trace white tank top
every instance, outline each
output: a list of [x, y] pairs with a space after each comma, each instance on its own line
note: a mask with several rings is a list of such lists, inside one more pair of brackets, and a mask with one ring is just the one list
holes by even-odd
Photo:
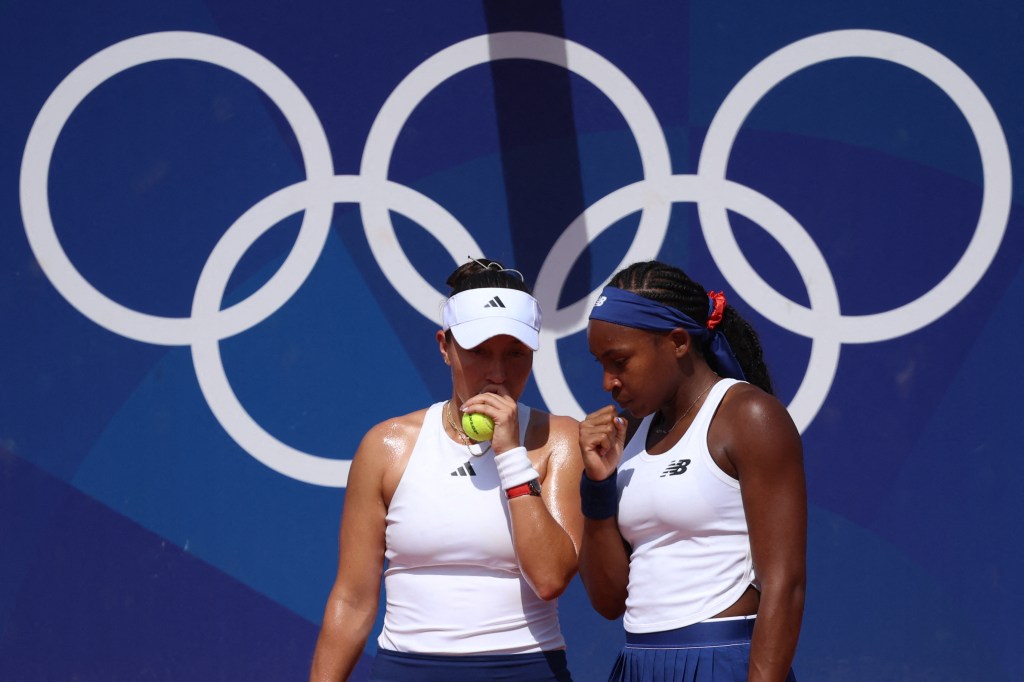
[[654, 414], [645, 418], [625, 449], [617, 478], [620, 496], [618, 519], [619, 530], [631, 548], [624, 629], [630, 633], [645, 633], [674, 629], [709, 619], [734, 603], [755, 580], [747, 526], [738, 482], [720, 469], [712, 458], [707, 445], [708, 428], [727, 390], [738, 381], [723, 378], [712, 389], [682, 439], [667, 452], [654, 456], [646, 452], [646, 439]]
[[[443, 402], [428, 408], [421, 431], [386, 514], [386, 557], [389, 565], [385, 573], [386, 611], [378, 645], [391, 651], [442, 654], [509, 654], [547, 651], [564, 647], [555, 601], [541, 601], [522, 577], [512, 543], [507, 498], [499, 483], [492, 450], [474, 457], [466, 445], [454, 442], [442, 428]], [[531, 409], [519, 403], [520, 442], [524, 442]]]

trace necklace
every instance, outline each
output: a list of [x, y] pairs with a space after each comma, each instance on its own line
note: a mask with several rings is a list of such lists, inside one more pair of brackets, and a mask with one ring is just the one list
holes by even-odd
[[716, 376], [711, 382], [697, 397], [688, 407], [680, 417], [669, 428], [657, 427], [652, 426], [652, 430], [657, 433], [666, 434], [672, 431], [689, 413], [696, 404], [707, 394], [711, 387], [717, 383], [719, 377]]
[[467, 448], [470, 454], [475, 457], [480, 457], [486, 454], [491, 448], [491, 443], [488, 441], [487, 447], [481, 450], [479, 445], [475, 442], [471, 442], [471, 439], [457, 426], [451, 413], [450, 400], [445, 403], [444, 413], [448, 423], [459, 438]]

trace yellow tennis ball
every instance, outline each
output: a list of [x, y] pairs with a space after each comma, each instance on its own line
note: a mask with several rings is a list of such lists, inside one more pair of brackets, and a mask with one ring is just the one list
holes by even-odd
[[465, 432], [469, 437], [476, 441], [486, 441], [492, 438], [494, 431], [494, 422], [489, 416], [479, 413], [467, 413], [462, 416], [462, 425]]

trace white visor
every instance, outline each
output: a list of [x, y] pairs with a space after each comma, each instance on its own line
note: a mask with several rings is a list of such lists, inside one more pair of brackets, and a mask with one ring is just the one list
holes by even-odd
[[540, 306], [532, 296], [519, 290], [504, 288], [480, 288], [463, 291], [450, 297], [443, 306], [442, 325], [445, 331], [450, 330], [462, 348], [473, 348], [494, 336], [511, 335], [535, 351], [539, 348], [539, 332], [541, 321]]

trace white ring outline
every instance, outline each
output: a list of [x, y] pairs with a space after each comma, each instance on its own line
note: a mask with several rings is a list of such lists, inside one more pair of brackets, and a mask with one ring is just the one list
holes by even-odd
[[[460, 72], [472, 67], [503, 59], [534, 60], [565, 68], [591, 83], [615, 104], [636, 139], [645, 177], [667, 177], [671, 175], [671, 160], [662, 127], [650, 106], [632, 81], [613, 64], [592, 50], [570, 40], [546, 34], [526, 32], [501, 32], [469, 38], [446, 48], [425, 60], [402, 80], [383, 104], [368, 134], [359, 174], [386, 180], [397, 138], [417, 105], [440, 84]], [[381, 270], [398, 293], [428, 320], [436, 321], [437, 300], [444, 297], [416, 271], [400, 247], [393, 252], [385, 252], [381, 245], [397, 244], [392, 223], [385, 207], [371, 198], [360, 204], [369, 247], [378, 263], [388, 263]], [[544, 286], [550, 274], [542, 267], [533, 291], [545, 313], [544, 329], [557, 329], [585, 317], [598, 292], [564, 310], [557, 309], [558, 292]], [[663, 242], [667, 229], [670, 205], [645, 206], [634, 242], [641, 244], [624, 255], [619, 267], [649, 252], [645, 244]], [[577, 231], [570, 227], [569, 236], [563, 235], [559, 242], [575, 237]]]
[[[801, 432], [812, 422], [826, 399], [836, 372], [841, 344], [882, 341], [915, 331], [947, 313], [967, 295], [984, 274], [998, 250], [1007, 225], [1012, 195], [1009, 149], [994, 110], [975, 83], [947, 57], [912, 39], [883, 31], [845, 30], [816, 35], [786, 46], [759, 63], [730, 91], [709, 127], [698, 165], [697, 176], [724, 179], [729, 155], [743, 121], [759, 100], [789, 75], [814, 64], [842, 57], [872, 57], [896, 63], [927, 77], [947, 94], [963, 113], [979, 145], [985, 185], [978, 225], [970, 244], [956, 266], [935, 288], [915, 301], [894, 310], [867, 316], [844, 316], [839, 312], [837, 291], [829, 269], [819, 273], [812, 288], [798, 260], [782, 238], [790, 240], [792, 227], [802, 228], [775, 203], [749, 200], [762, 195], [728, 190], [730, 184], [722, 184], [699, 198], [682, 199], [696, 202], [704, 236], [713, 260], [732, 287], [755, 309], [779, 326], [812, 339], [812, 349], [803, 381], [787, 407]], [[812, 303], [809, 309], [781, 296], [756, 273], [742, 253], [729, 225], [726, 209], [736, 210], [750, 219], [758, 209], [775, 213], [784, 228], [758, 223], [781, 244], [800, 271]], [[567, 413], [578, 418], [584, 414], [568, 386], [557, 357], [557, 340], [542, 336], [536, 374], [539, 389], [546, 404], [568, 406]], [[632, 203], [621, 189], [603, 198], [577, 219], [591, 238], [633, 211], [622, 210]], [[800, 255], [812, 258], [818, 266], [824, 259], [807, 233]], [[592, 230], [593, 215], [603, 208], [613, 211], [611, 222], [597, 221], [602, 227]], [[824, 309], [814, 306], [815, 292], [827, 285], [831, 291]], [[747, 203], [746, 209], [723, 200], [725, 191]], [[580, 331], [586, 324], [582, 318], [575, 326], [559, 330], [563, 336]], [[946, 305], [929, 314], [926, 307], [941, 300], [949, 295]], [[599, 207], [602, 202], [612, 203], [625, 200], [627, 206]], [[653, 201], [667, 200], [652, 190]], [[545, 264], [561, 246], [557, 242]], [[899, 61], [906, 54], [911, 63]]]
[[[313, 484], [344, 486], [350, 461], [316, 457], [281, 444], [250, 419], [231, 390], [220, 361], [218, 341], [260, 323], [287, 301], [310, 273], [324, 245], [334, 202], [323, 201], [324, 192], [343, 202], [350, 191], [370, 189], [371, 201], [358, 199], [375, 259], [399, 257], [406, 271], [397, 283], [382, 269], [397, 291], [426, 318], [433, 319], [431, 302], [408, 286], [427, 284], [408, 262], [391, 225], [386, 201], [376, 200], [375, 191], [407, 204], [406, 216], [421, 210], [432, 215], [423, 225], [454, 256], [474, 241], [462, 225], [429, 198], [385, 179], [397, 136], [414, 107], [442, 81], [467, 67], [505, 58], [535, 59], [568, 68], [591, 81], [618, 105], [640, 147], [645, 179], [612, 193], [585, 210], [556, 242], [537, 276], [538, 299], [555, 306], [552, 323], [541, 336], [558, 371], [537, 373], [556, 377], [554, 389], [540, 387], [546, 403], [578, 406], [564, 381], [557, 355], [557, 340], [580, 329], [597, 290], [576, 303], [557, 310], [556, 267], [581, 237], [592, 238], [627, 214], [642, 210], [641, 226], [621, 264], [656, 254], [664, 240], [671, 201], [696, 201], [711, 255], [733, 287], [767, 318], [814, 341], [806, 375], [790, 407], [801, 430], [810, 423], [830, 390], [841, 344], [885, 340], [917, 330], [949, 311], [971, 290], [990, 265], [1005, 232], [1010, 200], [1010, 156], [999, 121], [980, 89], [952, 61], [917, 41], [882, 31], [847, 30], [815, 35], [787, 46], [762, 61], [734, 87], [711, 123], [695, 176], [673, 175], [663, 133], [651, 142], [644, 131], [662, 129], [642, 94], [614, 65], [587, 48], [556, 36], [520, 32], [485, 35], [463, 41], [434, 55], [406, 77], [383, 106], [368, 136], [360, 176], [333, 176], [329, 146], [319, 121], [299, 89], [269, 61], [237, 43], [205, 34], [169, 32], [139, 36], [108, 47], [81, 64], [52, 92], [31, 129], [22, 164], [21, 197], [26, 234], [45, 274], [68, 301], [96, 323], [134, 340], [167, 345], [191, 345], [204, 396], [228, 433], [253, 456], [281, 473]], [[135, 312], [103, 296], [76, 271], [59, 244], [49, 211], [46, 188], [52, 153], [59, 133], [78, 104], [106, 79], [133, 65], [173, 58], [205, 60], [246, 77], [280, 107], [300, 142], [308, 179], [275, 193], [255, 205], [224, 234], [203, 269], [190, 318], [166, 318]], [[941, 87], [965, 115], [979, 145], [985, 185], [979, 225], [962, 259], [933, 290], [901, 308], [866, 316], [841, 316], [831, 272], [810, 236], [784, 210], [759, 193], [724, 179], [729, 153], [746, 115], [771, 88], [796, 71], [821, 61], [848, 56], [876, 57], [911, 68]], [[759, 211], [772, 216], [763, 226], [793, 258], [792, 245], [819, 270], [811, 287], [804, 267], [794, 258], [813, 304], [808, 309], [780, 296], [753, 271], [737, 246], [725, 213], [730, 208], [753, 219]], [[237, 252], [236, 264], [255, 238], [274, 225], [259, 226], [261, 216], [279, 213], [281, 219], [302, 210], [305, 214], [298, 239], [281, 268], [252, 296], [226, 310], [218, 310], [232, 267], [222, 262]], [[586, 74], [609, 77], [635, 99], [622, 101]], [[953, 301], [936, 313], [921, 314], [926, 304], [945, 295]], [[784, 320], [806, 325], [822, 315], [841, 324], [788, 327]], [[659, 247], [648, 250], [640, 231], [660, 233]], [[594, 215], [620, 214], [601, 228], [592, 228]], [[257, 82], [270, 74], [277, 97]], [[132, 62], [110, 70], [123, 51]], [[914, 66], [898, 60], [900, 51], [910, 51]], [[816, 387], [807, 383], [812, 375], [825, 378]], [[288, 203], [293, 195], [307, 198], [297, 206]], [[887, 331], [864, 332], [873, 323]], [[728, 276], [724, 261], [739, 269]], [[424, 90], [420, 78], [437, 81]], [[764, 88], [758, 79], [778, 78]], [[453, 233], [460, 247], [446, 243]], [[366, 224], [384, 225], [372, 233]], [[265, 298], [275, 305], [264, 312]], [[758, 304], [775, 305], [766, 313]]]
[[247, 250], [265, 232], [304, 206], [326, 201], [330, 203], [357, 202], [366, 194], [381, 194], [395, 210], [409, 218], [441, 230], [462, 228], [452, 215], [426, 196], [400, 184], [357, 176], [340, 175], [323, 182], [298, 183], [278, 191], [256, 204], [232, 225], [214, 248], [200, 276], [193, 301], [192, 316], [197, 322], [192, 347], [193, 362], [201, 390], [214, 415], [225, 430], [243, 449], [266, 466], [293, 479], [322, 486], [345, 487], [352, 460], [316, 456], [287, 445], [267, 432], [244, 409], [230, 385], [220, 354], [220, 342], [224, 335], [216, 327], [220, 306], [232, 272]]
[[[659, 182], [641, 181], [616, 190], [587, 209], [576, 221], [599, 227], [587, 236], [595, 237], [628, 215], [634, 213], [653, 196], [663, 201], [700, 203], [707, 196], [724, 197], [729, 208], [761, 225], [784, 249], [797, 267], [815, 309], [820, 307], [837, 315], [839, 310], [837, 291], [826, 261], [814, 242], [793, 217], [768, 198], [752, 189], [728, 180], [696, 175], [679, 174]], [[788, 408], [801, 431], [809, 425], [826, 396], [837, 368], [841, 343], [834, 329], [824, 328], [812, 340], [812, 348], [805, 376]], [[569, 414], [583, 414], [565, 379], [558, 357], [557, 343], [561, 337], [541, 332], [541, 347], [535, 357], [537, 383], [545, 402], [570, 408]], [[795, 252], [812, 261], [809, 266], [794, 256]], [[571, 333], [582, 330], [586, 325], [585, 319]]]
[[[23, 157], [20, 182], [20, 196], [25, 232], [42, 270], [66, 300], [95, 323], [130, 339], [160, 345], [188, 345], [195, 336], [195, 321], [189, 318], [165, 317], [138, 312], [110, 299], [93, 287], [74, 267], [58, 240], [49, 207], [48, 188], [49, 169], [58, 136], [78, 105], [104, 81], [130, 68], [150, 62], [171, 59], [197, 60], [219, 66], [247, 79], [275, 103], [291, 126], [303, 155], [308, 180], [332, 178], [333, 163], [325, 131], [307, 99], [298, 88], [279, 68], [256, 52], [234, 42], [206, 34], [186, 32], [163, 32], [134, 37], [107, 47], [76, 67], [51, 93], [30, 130]], [[279, 270], [254, 295], [224, 311], [223, 327], [237, 333], [267, 318], [291, 297], [313, 269], [328, 233], [333, 206], [322, 201], [309, 205], [294, 246]]]
[[999, 120], [983, 93], [964, 71], [941, 53], [913, 39], [887, 32], [871, 30], [842, 30], [813, 35], [778, 50], [748, 72], [727, 96], [710, 124], [698, 166], [698, 174], [724, 178], [731, 148], [746, 117], [763, 96], [783, 80], [805, 68], [829, 60], [853, 57], [872, 58], [891, 62], [915, 71], [939, 87], [963, 113], [979, 147], [983, 174], [983, 199], [976, 230], [960, 260], [934, 288], [914, 301], [885, 312], [866, 315], [841, 315], [831, 320], [779, 294], [754, 271], [736, 243], [724, 209], [710, 201], [698, 204], [699, 216], [709, 250], [724, 276], [742, 297], [768, 319], [793, 332], [812, 338], [822, 326], [837, 325], [843, 343], [866, 343], [888, 340], [917, 331], [950, 311], [972, 290], [991, 264], [1006, 231], [1012, 197], [1012, 176], [1008, 145]]
[[[422, 224], [441, 242], [447, 234], [466, 235], [448, 248], [453, 261], [480, 249], [465, 230], [450, 214], [426, 196], [395, 183], [334, 175], [329, 144], [319, 119], [298, 87], [278, 68], [257, 53], [230, 40], [201, 33], [165, 32], [137, 36], [114, 44], [87, 59], [63, 79], [44, 104], [31, 129], [23, 157], [20, 187], [23, 219], [30, 247], [47, 277], [67, 301], [95, 323], [127, 338], [158, 345], [191, 345], [195, 371], [202, 392], [214, 416], [236, 443], [264, 465], [293, 479], [324, 486], [344, 487], [352, 460], [314, 456], [284, 444], [260, 427], [240, 404], [225, 375], [218, 342], [255, 326], [274, 313], [298, 291], [319, 259], [328, 234], [334, 202], [358, 200], [359, 193], [386, 196], [401, 204], [393, 209], [410, 218], [425, 217]], [[78, 105], [102, 83], [129, 68], [165, 59], [186, 59], [210, 63], [242, 76], [271, 99], [292, 127], [304, 157], [307, 179], [271, 194], [246, 211], [221, 237], [204, 266], [195, 290], [192, 315], [184, 319], [139, 313], [106, 297], [81, 276], [61, 247], [49, 210], [48, 175], [57, 139]], [[285, 218], [302, 210], [305, 214], [295, 243], [279, 269], [252, 296], [220, 311], [227, 280], [234, 268], [226, 254], [236, 254], [235, 264], [258, 237]]]

